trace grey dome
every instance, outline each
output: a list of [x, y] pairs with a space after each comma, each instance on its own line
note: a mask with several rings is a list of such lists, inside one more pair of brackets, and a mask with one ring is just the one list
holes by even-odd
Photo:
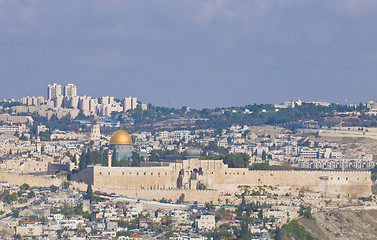
[[200, 150], [201, 152], [200, 148], [196, 147], [189, 147], [185, 150], [184, 155], [184, 156], [187, 160], [187, 158], [199, 158], [200, 156]]

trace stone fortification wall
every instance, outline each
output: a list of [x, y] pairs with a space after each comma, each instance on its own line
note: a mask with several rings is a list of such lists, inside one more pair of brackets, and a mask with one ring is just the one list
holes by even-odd
[[[327, 196], [354, 197], [366, 197], [371, 195], [371, 173], [363, 171], [252, 171], [246, 168], [229, 168], [220, 160], [208, 160], [191, 159], [178, 162], [169, 163], [169, 166], [141, 167], [104, 167], [98, 166], [90, 167], [72, 176], [72, 180], [84, 182], [92, 184], [96, 187], [104, 189], [115, 188], [134, 197], [138, 194], [140, 194], [147, 199], [167, 198], [162, 194], [169, 194], [169, 198], [176, 199], [180, 195], [175, 191], [194, 191], [200, 189], [208, 189], [215, 190], [221, 194], [231, 194], [238, 190], [239, 185], [260, 186], [283, 186], [291, 188], [294, 190], [306, 190], [322, 193]], [[151, 192], [156, 194], [149, 195]]]
[[65, 181], [67, 180], [66, 177], [48, 176], [42, 176], [26, 175], [22, 174], [12, 173], [1, 172], [0, 175], [0, 181], [3, 182], [7, 182], [19, 185], [21, 185], [25, 183], [29, 184], [32, 187], [48, 187], [52, 185], [59, 186]]
[[177, 182], [177, 177], [174, 170], [173, 172], [170, 167], [104, 167], [94, 166], [93, 169], [94, 180], [93, 185], [97, 187], [107, 187], [111, 186], [116, 187], [123, 187], [131, 189], [167, 189], [176, 188]]
[[[259, 186], [263, 185], [274, 186], [288, 186], [305, 190], [309, 190], [321, 192], [328, 196], [355, 197], [367, 196], [371, 195], [371, 173], [364, 171], [348, 171], [344, 172], [336, 171], [247, 171], [246, 173], [244, 169], [229, 169], [223, 174], [225, 174], [223, 187], [234, 188], [240, 185], [244, 185]], [[221, 188], [221, 186], [217, 186], [217, 188]]]
[[[184, 195], [184, 202], [194, 202], [203, 203], [210, 202], [217, 203], [220, 195], [219, 191], [213, 190], [180, 190], [176, 189], [172, 190], [154, 189], [130, 189], [115, 187], [102, 187], [92, 186], [93, 191], [97, 191], [109, 194], [115, 193], [115, 194], [127, 197], [134, 198], [138, 198], [158, 201], [162, 199], [171, 200], [175, 203], [183, 193]], [[71, 187], [72, 187], [78, 190], [85, 191], [87, 190], [87, 184], [75, 182], [71, 182]]]

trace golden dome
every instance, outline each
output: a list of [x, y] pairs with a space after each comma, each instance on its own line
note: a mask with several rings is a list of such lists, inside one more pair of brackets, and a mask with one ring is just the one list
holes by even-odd
[[131, 137], [126, 131], [122, 130], [118, 130], [112, 135], [110, 141], [110, 145], [132, 145], [132, 139]]

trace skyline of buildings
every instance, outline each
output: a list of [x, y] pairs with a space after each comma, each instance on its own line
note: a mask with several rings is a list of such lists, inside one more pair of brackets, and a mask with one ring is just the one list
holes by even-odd
[[147, 109], [147, 105], [141, 102], [135, 97], [128, 96], [120, 100], [112, 96], [93, 97], [84, 95], [83, 96], [77, 95], [77, 86], [71, 83], [67, 84], [63, 87], [60, 84], [54, 83], [47, 86], [47, 96], [46, 100], [43, 96], [28, 96], [21, 98], [20, 102], [27, 106], [16, 106], [16, 113], [23, 112], [36, 112], [42, 116], [50, 117], [55, 113], [59, 119], [60, 118], [70, 113], [71, 118], [75, 118], [80, 112], [86, 116], [94, 115], [95, 116], [109, 116], [114, 112], [121, 113], [121, 112], [125, 113], [129, 110], [133, 110], [140, 107], [143, 111]]

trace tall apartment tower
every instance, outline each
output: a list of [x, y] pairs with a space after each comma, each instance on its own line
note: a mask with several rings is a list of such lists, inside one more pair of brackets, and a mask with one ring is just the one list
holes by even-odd
[[62, 95], [62, 91], [60, 90], [62, 90], [61, 85], [54, 83], [52, 85], [48, 85], [48, 89], [46, 90], [48, 90], [47, 94], [48, 100], [52, 100], [56, 98], [57, 97]]
[[73, 84], [68, 84], [64, 86], [64, 97], [68, 98], [77, 96], [77, 87]]
[[137, 98], [130, 97], [127, 97], [123, 98], [123, 112], [127, 112], [125, 111], [132, 109], [136, 109], [137, 107]]

